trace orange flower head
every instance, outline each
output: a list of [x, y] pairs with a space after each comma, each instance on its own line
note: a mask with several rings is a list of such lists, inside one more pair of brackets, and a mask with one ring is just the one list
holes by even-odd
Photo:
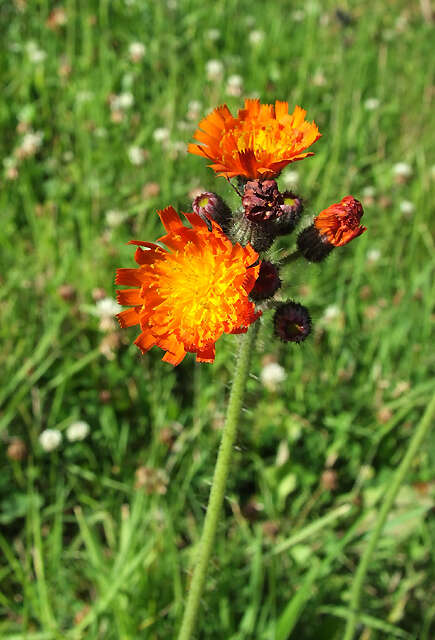
[[197, 214], [184, 214], [192, 228], [184, 226], [177, 212], [171, 207], [166, 207], [159, 215], [167, 233], [159, 239], [170, 251], [152, 243], [137, 241], [128, 243], [138, 246], [134, 257], [139, 267], [131, 269], [118, 269], [115, 283], [132, 287], [116, 292], [119, 304], [131, 306], [117, 315], [121, 327], [140, 325], [141, 332], [134, 342], [144, 354], [155, 345], [166, 351], [163, 360], [174, 365], [180, 364], [187, 352], [194, 352], [198, 362], [213, 362], [215, 355], [215, 342], [224, 333], [243, 333], [260, 315], [248, 297], [258, 275], [260, 266], [251, 266], [257, 261], [258, 255], [250, 246], [233, 245], [214, 222], [212, 233]]
[[338, 203], [333, 204], [319, 214], [314, 221], [314, 225], [321, 235], [325, 237], [328, 242], [335, 247], [343, 246], [356, 237], [362, 234], [367, 228], [359, 224], [363, 213], [363, 208], [360, 202], [351, 196], [346, 196]]
[[257, 99], [246, 99], [244, 109], [239, 109], [237, 118], [233, 117], [226, 104], [220, 106], [199, 123], [199, 127], [194, 136], [201, 144], [190, 143], [188, 152], [202, 156], [212, 161], [211, 168], [220, 175], [229, 178], [236, 176], [242, 176], [249, 179], [275, 178], [287, 164], [314, 154], [304, 151], [321, 136], [316, 125], [305, 120], [306, 111], [297, 105], [291, 115], [288, 111], [288, 102], [275, 101], [275, 105], [261, 104]]

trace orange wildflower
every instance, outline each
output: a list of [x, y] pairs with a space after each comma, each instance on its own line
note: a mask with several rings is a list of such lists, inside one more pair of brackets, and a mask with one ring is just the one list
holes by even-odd
[[363, 208], [360, 202], [351, 196], [346, 196], [338, 203], [333, 204], [323, 211], [315, 218], [314, 225], [320, 233], [333, 247], [343, 246], [366, 231], [366, 227], [360, 225], [360, 221], [363, 214]]
[[222, 333], [243, 333], [260, 315], [248, 297], [258, 275], [259, 265], [253, 266], [259, 255], [249, 246], [233, 245], [214, 222], [211, 233], [203, 221], [196, 213], [184, 214], [192, 228], [185, 227], [176, 211], [171, 206], [158, 212], [167, 233], [159, 239], [170, 251], [150, 242], [132, 241], [128, 244], [138, 245], [134, 257], [139, 267], [131, 269], [118, 269], [115, 283], [134, 287], [116, 292], [119, 304], [131, 306], [117, 315], [121, 328], [140, 324], [141, 332], [134, 342], [144, 354], [155, 345], [166, 351], [163, 360], [174, 365], [180, 364], [187, 352], [194, 352], [198, 362], [213, 362], [215, 355], [215, 343]]
[[251, 179], [274, 178], [289, 163], [313, 155], [313, 152], [303, 152], [321, 136], [316, 125], [305, 120], [306, 111], [297, 105], [292, 114], [288, 114], [288, 102], [275, 101], [275, 105], [260, 104], [259, 100], [246, 99], [244, 109], [239, 109], [237, 118], [233, 117], [226, 104], [217, 108], [199, 123], [199, 127], [194, 136], [201, 144], [190, 143], [188, 148], [188, 152], [208, 158], [214, 163], [210, 165], [217, 174], [227, 177], [242, 176]]

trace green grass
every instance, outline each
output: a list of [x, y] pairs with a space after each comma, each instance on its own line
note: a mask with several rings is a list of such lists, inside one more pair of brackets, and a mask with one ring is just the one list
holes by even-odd
[[[134, 330], [102, 332], [95, 314], [94, 290], [101, 287], [112, 298], [114, 269], [134, 265], [129, 238], [153, 240], [162, 232], [155, 210], [170, 204], [188, 211], [193, 188], [213, 188], [235, 205], [235, 197], [199, 157], [184, 155], [179, 144], [190, 141], [198, 120], [223, 101], [236, 110], [247, 94], [302, 105], [324, 134], [313, 149], [317, 155], [294, 165], [309, 216], [349, 193], [363, 200], [368, 232], [319, 266], [294, 263], [284, 270], [282, 295], [308, 305], [315, 325], [313, 337], [299, 348], [273, 341], [270, 317], [265, 317], [253, 366], [223, 514], [200, 617], [198, 638], [234, 640], [341, 640], [348, 615], [350, 587], [384, 493], [434, 390], [434, 356], [431, 347], [434, 253], [430, 213], [435, 193], [431, 91], [433, 26], [424, 20], [419, 3], [344, 2], [353, 22], [345, 27], [335, 14], [335, 3], [254, 2], [179, 0], [175, 2], [65, 1], [67, 23], [54, 30], [45, 25], [53, 4], [42, 0], [0, 4], [1, 51], [0, 149], [4, 167], [0, 167], [0, 338], [0, 428], [2, 433], [0, 607], [0, 636], [12, 640], [173, 638], [178, 629], [192, 560], [201, 530], [234, 360], [236, 338], [227, 335], [218, 341], [216, 364], [197, 366], [189, 356], [176, 370], [161, 362], [158, 349], [142, 358], [133, 345]], [[359, 631], [361, 640], [429, 640], [435, 635], [434, 580], [434, 439], [421, 449], [392, 510], [364, 584]], [[66, 429], [78, 417], [90, 423], [91, 433], [82, 443], [66, 441], [53, 453], [43, 452], [37, 437], [46, 428]], [[278, 393], [268, 391], [258, 379], [264, 357], [272, 355], [287, 369], [287, 379]], [[135, 488], [135, 470], [142, 466], [162, 470], [166, 493]], [[16, 155], [26, 131], [42, 132], [42, 143], [35, 155], [20, 159]], [[135, 103], [114, 123], [108, 96], [131, 91]], [[5, 455], [13, 437], [23, 438], [29, 454], [19, 463]], [[236, 73], [244, 78], [242, 97], [227, 96], [226, 79]], [[206, 62], [218, 58], [224, 65], [222, 82], [206, 78]], [[138, 40], [148, 48], [142, 62], [131, 63], [127, 47]], [[394, 178], [393, 165], [408, 162], [413, 174], [402, 184]], [[127, 152], [132, 145], [148, 150], [144, 164], [133, 166]], [[41, 63], [30, 62], [28, 41], [34, 41], [47, 55]], [[122, 210], [126, 220], [114, 229], [106, 223], [106, 211]], [[321, 475], [330, 466], [336, 473], [336, 488], [327, 490]], [[163, 126], [169, 130], [169, 145], [156, 141], [152, 133]], [[189, 102], [202, 102], [197, 120], [187, 118]], [[252, 29], [264, 31], [264, 40], [255, 47], [248, 39]], [[58, 289], [66, 283], [75, 288], [72, 300], [64, 300]], [[276, 256], [293, 247], [294, 237], [281, 239]], [[408, 218], [400, 209], [404, 200], [416, 207]], [[113, 348], [108, 359], [101, 351], [110, 335]], [[338, 317], [325, 319], [324, 310], [337, 305]], [[149, 196], [148, 183], [159, 183], [160, 193]], [[375, 263], [367, 258], [373, 248], [381, 253]], [[372, 97], [380, 101], [373, 111], [365, 106]], [[215, 41], [208, 30], [220, 30]]]

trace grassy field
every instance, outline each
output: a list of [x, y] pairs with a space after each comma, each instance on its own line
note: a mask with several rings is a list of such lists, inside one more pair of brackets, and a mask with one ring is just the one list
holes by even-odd
[[[302, 345], [283, 345], [273, 339], [270, 317], [265, 315], [254, 361], [223, 514], [199, 623], [198, 640], [340, 640], [349, 611], [349, 591], [381, 502], [434, 390], [434, 354], [432, 350], [434, 245], [429, 216], [433, 209], [435, 173], [433, 111], [433, 29], [425, 2], [344, 2], [338, 11], [335, 2], [152, 0], [66, 0], [63, 6], [40, 0], [1, 2], [0, 196], [1, 472], [0, 637], [11, 640], [174, 639], [180, 621], [191, 564], [201, 530], [233, 368], [237, 337], [219, 339], [215, 365], [196, 365], [190, 356], [176, 369], [162, 362], [158, 348], [142, 357], [134, 345], [135, 329], [119, 331], [113, 319], [114, 271], [134, 264], [129, 239], [153, 240], [163, 233], [155, 210], [170, 205], [188, 211], [197, 189], [213, 189], [236, 204], [223, 178], [216, 179], [204, 161], [185, 152], [199, 119], [223, 101], [236, 110], [249, 95], [270, 103], [279, 98], [304, 107], [323, 133], [313, 157], [289, 166], [279, 184], [293, 185], [304, 198], [308, 217], [350, 193], [363, 201], [368, 232], [318, 266], [300, 262], [286, 267], [284, 295], [308, 305], [314, 321], [313, 336]], [[435, 453], [433, 436], [419, 451], [397, 498], [365, 579], [357, 637], [361, 640], [429, 640], [435, 637], [434, 562]], [[285, 368], [286, 380], [274, 386], [265, 379], [264, 366], [273, 360]], [[48, 428], [62, 432], [62, 442], [50, 452], [39, 435]], [[87, 422], [91, 432], [81, 441], [67, 436], [69, 426], [78, 420]], [[293, 247], [294, 237], [282, 238], [276, 257]]]

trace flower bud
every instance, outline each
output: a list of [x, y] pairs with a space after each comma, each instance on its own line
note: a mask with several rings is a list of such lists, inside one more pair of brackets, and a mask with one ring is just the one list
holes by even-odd
[[262, 260], [260, 267], [259, 274], [253, 288], [250, 293], [250, 298], [256, 302], [259, 302], [271, 298], [280, 287], [281, 283], [279, 276], [278, 268], [268, 260]]
[[302, 342], [309, 334], [311, 330], [311, 320], [310, 315], [306, 307], [293, 301], [289, 301], [282, 304], [277, 308], [274, 318], [274, 325], [275, 335], [284, 342]]
[[338, 485], [337, 478], [337, 472], [332, 469], [325, 469], [321, 476], [321, 488], [327, 491], [332, 491], [336, 490]]
[[211, 192], [205, 192], [198, 195], [194, 200], [192, 206], [194, 212], [202, 218], [211, 232], [211, 225], [210, 221], [216, 222], [226, 234], [228, 231], [232, 216], [229, 208], [220, 196]]
[[303, 204], [301, 198], [291, 191], [286, 191], [282, 193], [283, 204], [280, 207], [280, 215], [274, 222], [274, 227], [276, 235], [286, 235], [292, 233], [299, 222], [303, 211]]
[[351, 196], [347, 196], [339, 203], [335, 203], [320, 213], [315, 219], [313, 224], [302, 231], [297, 240], [298, 249], [308, 261], [320, 262], [336, 247], [343, 246], [363, 233], [367, 228], [359, 224], [363, 213], [363, 208], [360, 202]]
[[281, 215], [280, 207], [283, 203], [282, 196], [279, 191], [275, 180], [272, 179], [268, 180], [251, 180], [246, 183], [244, 190], [244, 194], [242, 201], [246, 217], [253, 222], [261, 223], [276, 219]]
[[244, 214], [241, 215], [236, 213], [234, 223], [231, 229], [231, 240], [235, 243], [240, 243], [243, 247], [250, 243], [256, 252], [260, 253], [270, 248], [276, 236], [272, 223], [258, 223], [250, 221]]
[[17, 461], [21, 461], [26, 458], [27, 453], [27, 449], [25, 443], [22, 439], [18, 438], [13, 438], [9, 445], [7, 449], [7, 456], [12, 460]]

